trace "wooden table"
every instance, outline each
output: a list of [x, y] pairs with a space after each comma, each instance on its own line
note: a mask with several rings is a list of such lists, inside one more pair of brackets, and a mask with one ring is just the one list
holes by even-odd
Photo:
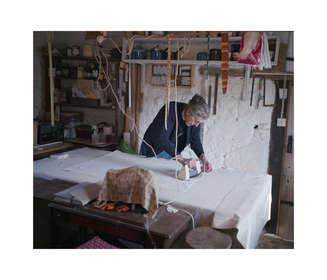
[[116, 137], [111, 137], [113, 138], [109, 141], [103, 142], [93, 143], [91, 139], [80, 138], [76, 138], [69, 140], [67, 140], [71, 143], [89, 147], [94, 148], [100, 149], [104, 149], [110, 151], [116, 150], [119, 144], [118, 139], [117, 141]]
[[33, 160], [38, 160], [49, 156], [53, 154], [64, 152], [79, 148], [82, 146], [70, 143], [59, 143], [61, 144], [56, 144], [45, 147], [39, 150], [33, 150]]
[[[49, 201], [49, 208], [51, 212], [51, 234], [52, 248], [61, 247], [57, 242], [59, 225], [65, 223], [77, 225], [79, 229], [79, 235], [76, 237], [82, 242], [85, 238], [86, 229], [89, 228], [100, 234], [106, 234], [143, 244], [145, 248], [168, 248], [183, 234], [192, 229], [192, 224], [191, 217], [185, 213], [180, 211], [174, 214], [168, 213], [165, 207], [161, 206], [156, 215], [153, 219], [147, 219], [142, 214], [133, 212], [118, 213], [111, 211], [103, 211], [93, 207], [91, 204], [84, 206], [75, 206], [57, 202], [53, 200], [53, 194], [74, 184], [75, 183], [59, 180], [48, 181], [34, 178], [34, 196], [40, 199], [45, 199]], [[191, 213], [195, 218], [196, 224], [198, 220], [198, 215], [197, 211], [189, 207], [178, 205], [174, 206], [181, 207]], [[145, 227], [147, 221], [149, 226], [149, 234]]]

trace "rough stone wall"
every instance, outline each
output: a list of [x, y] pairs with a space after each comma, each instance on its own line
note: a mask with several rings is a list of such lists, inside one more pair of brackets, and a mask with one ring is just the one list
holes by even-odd
[[[270, 127], [272, 112], [272, 107], [263, 107], [261, 102], [257, 110], [255, 107], [255, 101], [258, 95], [258, 80], [256, 80], [254, 91], [253, 105], [250, 108], [250, 99], [252, 80], [248, 87], [248, 91], [245, 93], [242, 102], [240, 98], [243, 82], [243, 77], [229, 77], [227, 94], [222, 96], [221, 83], [220, 78], [218, 87], [219, 93], [217, 105], [217, 114], [211, 116], [204, 126], [203, 145], [207, 157], [212, 164], [214, 168], [224, 168], [256, 173], [267, 173], [269, 153]], [[141, 113], [140, 120], [140, 136], [144, 134], [146, 129], [152, 121], [155, 115], [164, 104], [166, 92], [166, 87], [154, 87], [149, 83], [150, 71], [151, 66], [147, 66], [145, 73], [146, 76], [143, 88], [144, 100], [143, 108], [147, 108]], [[199, 73], [199, 66], [194, 66], [194, 80], [193, 87], [189, 89], [181, 88], [177, 88], [177, 100], [187, 103], [194, 94], [199, 93], [207, 100], [208, 94], [205, 86], [205, 77]], [[274, 103], [275, 88], [272, 81], [266, 79], [266, 104]], [[191, 149], [187, 148], [183, 151], [184, 156], [196, 156]], [[213, 95], [215, 78], [210, 76], [207, 84], [212, 86], [212, 97]], [[171, 100], [175, 100], [175, 89], [171, 89]]]

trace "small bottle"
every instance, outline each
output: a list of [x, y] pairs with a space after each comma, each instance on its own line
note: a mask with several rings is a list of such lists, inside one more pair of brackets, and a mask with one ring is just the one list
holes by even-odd
[[76, 134], [75, 121], [74, 117], [72, 117], [70, 124], [70, 137], [71, 139], [76, 138]]
[[95, 144], [99, 142], [99, 137], [98, 130], [96, 125], [95, 125], [93, 126], [92, 127], [92, 137], [91, 135], [92, 139], [90, 140], [92, 140], [92, 144]]

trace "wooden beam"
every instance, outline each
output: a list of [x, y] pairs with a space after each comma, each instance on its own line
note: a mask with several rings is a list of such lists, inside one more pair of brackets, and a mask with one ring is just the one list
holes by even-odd
[[[276, 100], [272, 115], [270, 132], [269, 163], [268, 174], [272, 175], [272, 195], [271, 214], [271, 218], [266, 227], [267, 231], [271, 233], [276, 233], [278, 220], [278, 213], [279, 199], [280, 187], [282, 168], [282, 163], [284, 139], [286, 132], [285, 127], [277, 127], [277, 120], [280, 116], [281, 107], [282, 107], [281, 101], [279, 97], [279, 85], [283, 81], [275, 81], [275, 100]], [[287, 109], [288, 103], [288, 98], [285, 101], [285, 106]], [[288, 110], [285, 110], [286, 115]]]
[[[135, 131], [139, 132], [139, 117], [140, 113], [141, 95], [141, 65], [137, 65], [137, 85], [136, 100], [135, 119], [135, 124], [136, 128]], [[138, 151], [139, 138], [137, 133], [135, 133], [135, 140], [134, 144], [135, 150], [137, 153]]]

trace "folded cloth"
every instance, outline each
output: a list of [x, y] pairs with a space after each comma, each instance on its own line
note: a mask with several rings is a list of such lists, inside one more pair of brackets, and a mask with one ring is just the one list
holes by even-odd
[[104, 180], [103, 185], [99, 192], [98, 201], [111, 201], [138, 204], [142, 205], [142, 207], [148, 211], [147, 216], [152, 218], [158, 209], [158, 199], [157, 195], [158, 191], [154, 173], [153, 172], [137, 166], [127, 168], [118, 170], [113, 169], [107, 170]]

